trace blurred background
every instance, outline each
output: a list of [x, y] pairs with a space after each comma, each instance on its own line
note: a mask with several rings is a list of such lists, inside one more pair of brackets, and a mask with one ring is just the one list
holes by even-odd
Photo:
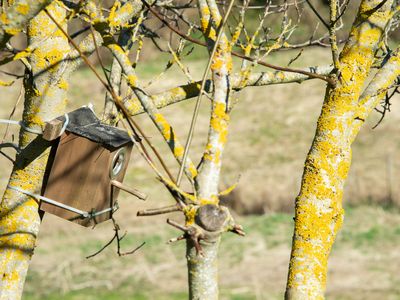
[[[221, 191], [239, 180], [237, 188], [223, 199], [224, 204], [230, 207], [238, 222], [244, 226], [247, 236], [243, 237], [227, 234], [223, 236], [220, 253], [220, 279], [221, 299], [282, 299], [286, 281], [293, 225], [294, 201], [299, 190], [304, 160], [311, 144], [326, 88], [324, 81], [312, 80], [306, 82], [262, 87], [250, 87], [232, 95], [238, 102], [232, 113], [227, 147], [224, 153]], [[166, 241], [181, 234], [166, 224], [166, 216], [136, 217], [137, 210], [173, 204], [173, 200], [138, 153], [134, 150], [124, 183], [149, 194], [148, 200], [143, 202], [123, 192], [119, 196], [120, 208], [115, 217], [126, 237], [122, 242], [123, 251], [130, 251], [145, 242], [144, 246], [132, 255], [117, 257], [115, 243], [90, 260], [85, 257], [94, 253], [109, 241], [114, 234], [111, 222], [101, 223], [93, 229], [81, 227], [49, 214], [45, 215], [28, 275], [23, 299], [31, 300], [42, 299], [187, 299], [185, 247], [184, 242], [168, 245]], [[377, 128], [372, 129], [382, 115], [374, 112], [363, 128], [353, 146], [353, 160], [344, 196], [345, 220], [333, 249], [329, 264], [327, 299], [400, 299], [399, 251], [400, 237], [400, 192], [398, 183], [400, 172], [400, 105], [396, 95], [391, 110]], [[176, 65], [163, 73], [169, 56], [150, 46], [142, 52], [137, 72], [149, 94], [159, 92], [188, 81]], [[100, 117], [104, 104], [105, 90], [88, 68], [82, 67], [71, 78], [68, 111], [91, 102]], [[194, 100], [189, 100], [163, 109], [163, 113], [172, 124], [182, 140], [186, 137], [194, 107]], [[20, 120], [24, 99], [18, 101], [22, 82], [20, 81], [9, 87], [1, 89], [0, 118], [8, 118], [14, 109], [13, 119]], [[190, 156], [196, 163], [200, 160], [208, 131], [209, 103], [204, 98]], [[166, 159], [172, 170], [178, 171], [176, 163], [160, 136], [146, 116], [134, 117]], [[291, 65], [296, 67], [329, 64], [331, 60], [329, 48], [309, 48]], [[194, 79], [200, 79], [207, 63], [207, 51], [196, 46], [191, 55], [184, 59]], [[299, 51], [284, 51], [270, 54], [266, 61], [278, 65], [286, 65]], [[0, 155], [0, 192], [4, 191], [12, 166], [9, 160]], [[316, 28], [315, 14], [304, 15], [301, 37], [307, 38]], [[17, 129], [0, 127], [0, 135], [8, 141], [17, 140]], [[354, 17], [358, 1], [351, 1], [351, 7], [344, 17], [351, 23]], [[317, 9], [327, 16], [328, 9], [323, 1], [315, 1]], [[9, 66], [14, 72], [23, 73], [22, 67], [16, 64]], [[170, 218], [180, 220], [182, 216], [171, 214]], [[104, 51], [104, 62], [111, 61]], [[257, 67], [258, 72], [267, 68]], [[23, 42], [14, 40], [22, 46]]]

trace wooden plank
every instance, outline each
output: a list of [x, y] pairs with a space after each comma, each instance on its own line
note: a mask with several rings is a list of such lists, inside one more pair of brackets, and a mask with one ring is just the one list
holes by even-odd
[[54, 140], [60, 136], [62, 128], [64, 124], [64, 122], [60, 120], [56, 119], [50, 121], [45, 123], [45, 127], [42, 136], [44, 140], [50, 141]]

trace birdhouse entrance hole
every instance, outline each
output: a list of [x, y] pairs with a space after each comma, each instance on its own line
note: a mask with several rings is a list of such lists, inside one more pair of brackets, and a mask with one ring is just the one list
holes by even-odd
[[122, 170], [125, 162], [126, 153], [126, 149], [124, 148], [121, 149], [120, 148], [116, 154], [115, 154], [113, 159], [112, 162], [110, 170], [110, 177], [111, 179], [115, 179]]

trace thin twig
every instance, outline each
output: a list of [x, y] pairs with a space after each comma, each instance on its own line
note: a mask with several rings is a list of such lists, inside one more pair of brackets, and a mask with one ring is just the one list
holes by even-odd
[[88, 256], [86, 256], [86, 259], [89, 259], [99, 254], [103, 251], [115, 240], [117, 236], [114, 233], [114, 235], [110, 241], [106, 243], [103, 247], [94, 253]]
[[92, 26], [87, 26], [81, 29], [76, 32], [75, 32], [70, 35], [72, 39], [76, 38], [76, 37], [85, 32], [91, 29]]
[[0, 154], [4, 156], [6, 158], [13, 164], [15, 163], [15, 160], [13, 159], [7, 154], [0, 150]]
[[187, 227], [176, 222], [170, 219], [167, 219], [166, 223], [186, 233], [189, 230], [188, 227]]
[[[318, 12], [316, 9], [309, 0], [306, 0], [306, 2], [310, 7], [311, 9], [318, 18], [329, 31], [330, 27], [327, 23]], [[334, 0], [329, 0], [332, 1], [336, 1]]]
[[347, 0], [342, 6], [342, 10], [339, 14], [334, 22], [335, 23], [340, 20], [346, 11], [351, 0]]
[[86, 259], [89, 259], [99, 254], [104, 251], [107, 247], [111, 245], [114, 240], [118, 241], [117, 242], [117, 253], [119, 257], [124, 256], [132, 254], [139, 250], [140, 248], [144, 246], [145, 242], [144, 242], [133, 250], [126, 252], [121, 252], [121, 242], [124, 238], [126, 235], [126, 231], [121, 237], [120, 234], [120, 228], [116, 221], [115, 220], [113, 216], [112, 218], [114, 229], [114, 235], [110, 240], [110, 241], [106, 243], [103, 247], [94, 253], [86, 257]]
[[184, 234], [180, 236], [177, 236], [179, 237], [169, 239], [167, 243], [169, 244], [180, 241], [186, 239], [186, 235]]
[[122, 253], [119, 253], [119, 256], [124, 256], [134, 254], [136, 252], [145, 245], [146, 242], [141, 242], [143, 243], [131, 251], [126, 252]]
[[[253, 62], [255, 62], [260, 65], [277, 70], [303, 74], [313, 78], [317, 78], [326, 81], [331, 85], [335, 87], [336, 83], [330, 76], [326, 76], [320, 75], [305, 71], [299, 70], [299, 69], [283, 67], [260, 61], [256, 58], [250, 57], [239, 53], [232, 50], [231, 54], [239, 58]], [[158, 19], [175, 33], [181, 37], [195, 44], [205, 47], [208, 46], [203, 42], [198, 40], [187, 35], [171, 25], [166, 21], [162, 17], [159, 13], [152, 8], [146, 1], [142, 0], [145, 5]]]
[[329, 38], [331, 46], [332, 57], [335, 71], [338, 72], [340, 67], [339, 62], [339, 51], [337, 41], [336, 27], [337, 15], [338, 6], [337, 4], [337, 0], [330, 0], [330, 19], [329, 34]]
[[151, 209], [139, 211], [137, 212], [137, 216], [151, 216], [156, 215], [169, 213], [183, 210], [179, 206], [175, 204], [175, 205], [168, 206], [164, 207]]

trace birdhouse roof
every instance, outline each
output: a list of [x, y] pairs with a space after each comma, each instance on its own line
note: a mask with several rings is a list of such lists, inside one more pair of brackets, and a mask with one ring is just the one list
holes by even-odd
[[[91, 108], [87, 107], [83, 107], [69, 113], [68, 112], [69, 121], [67, 125], [66, 130], [67, 131], [86, 138], [94, 142], [101, 144], [105, 147], [109, 147], [118, 148], [132, 142], [132, 141], [128, 134], [124, 131], [115, 127], [111, 126], [101, 123]], [[61, 118], [65, 120], [65, 116]]]

